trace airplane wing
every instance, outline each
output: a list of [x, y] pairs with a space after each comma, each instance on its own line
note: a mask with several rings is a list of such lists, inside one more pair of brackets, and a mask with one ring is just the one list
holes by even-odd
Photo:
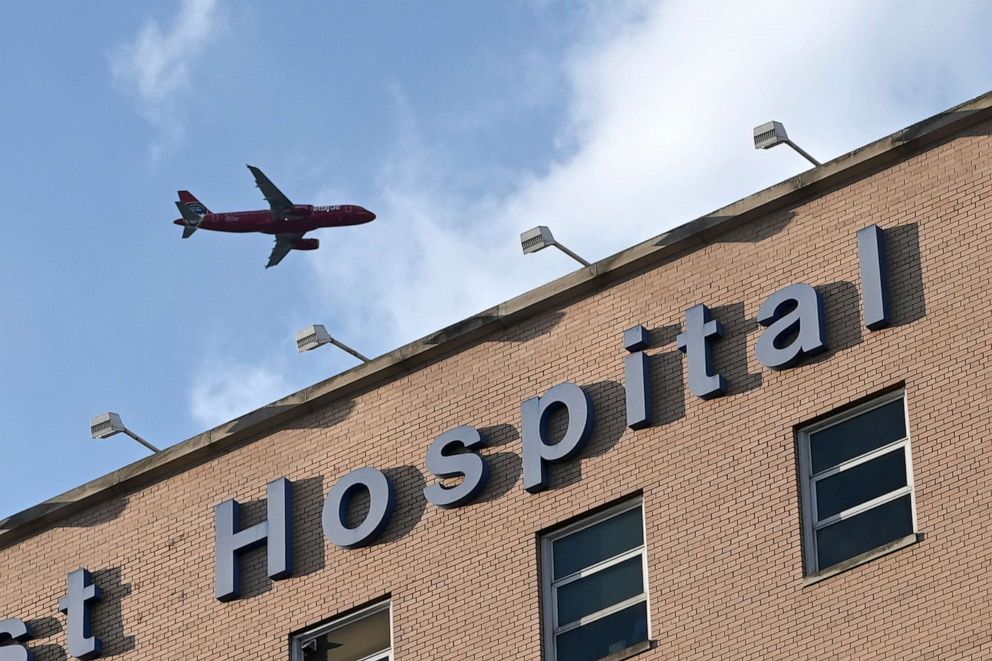
[[254, 177], [257, 187], [262, 191], [263, 195], [270, 205], [273, 213], [278, 219], [284, 219], [293, 206], [293, 204], [271, 181], [259, 168], [251, 165], [246, 165]]
[[269, 258], [266, 268], [272, 267], [276, 265], [293, 249], [293, 245], [298, 241], [303, 238], [304, 233], [296, 233], [294, 234], [277, 234], [275, 240], [275, 244]]

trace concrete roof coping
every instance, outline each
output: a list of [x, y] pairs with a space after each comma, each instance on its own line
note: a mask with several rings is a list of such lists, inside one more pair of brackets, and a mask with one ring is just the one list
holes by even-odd
[[631, 274], [671, 260], [752, 219], [762, 216], [829, 189], [858, 179], [908, 157], [983, 120], [992, 118], [992, 91], [943, 112], [640, 243], [389, 352], [373, 360], [336, 375], [43, 502], [0, 520], [0, 548], [7, 547], [49, 524], [89, 506], [168, 477], [254, 439], [264, 431], [349, 394], [375, 386], [412, 371], [426, 363], [462, 349], [486, 335], [567, 300], [587, 295]]

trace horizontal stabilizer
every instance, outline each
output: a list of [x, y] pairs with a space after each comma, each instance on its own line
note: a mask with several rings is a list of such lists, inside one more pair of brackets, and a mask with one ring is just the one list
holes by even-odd
[[182, 238], [188, 238], [196, 231], [197, 227], [192, 225], [186, 225], [183, 229], [183, 233]]

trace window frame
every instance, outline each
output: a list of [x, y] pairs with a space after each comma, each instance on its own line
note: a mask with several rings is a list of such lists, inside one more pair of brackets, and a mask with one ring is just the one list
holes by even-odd
[[389, 616], [389, 649], [378, 651], [357, 661], [380, 661], [384, 658], [388, 661], [394, 661], [393, 651], [394, 647], [393, 634], [393, 614], [391, 600], [388, 598], [360, 608], [355, 611], [303, 630], [291, 636], [291, 661], [304, 661], [303, 646], [311, 641], [338, 629], [383, 611], [387, 609]]
[[[822, 572], [834, 571], [840, 566], [853, 561], [857, 564], [864, 560], [863, 556], [869, 555], [899, 540], [895, 539], [851, 558], [825, 567], [819, 567], [816, 533], [820, 530], [834, 524], [851, 518], [909, 494], [912, 525], [911, 536], [918, 532], [915, 487], [911, 446], [911, 434], [908, 406], [908, 398], [904, 387], [872, 398], [860, 404], [827, 416], [823, 419], [801, 427], [798, 431], [798, 447], [802, 509], [805, 572], [805, 576], [814, 576]], [[810, 437], [816, 433], [898, 400], [902, 400], [905, 429], [905, 435], [897, 440], [813, 474]], [[854, 506], [819, 521], [817, 509], [815, 484], [824, 479], [880, 458], [899, 449], [904, 451], [906, 485], [897, 489]]]
[[[647, 559], [647, 539], [646, 520], [643, 497], [639, 495], [583, 517], [579, 520], [554, 530], [541, 534], [541, 593], [544, 606], [543, 628], [544, 636], [544, 660], [557, 661], [557, 637], [563, 634], [643, 602], [646, 609], [647, 641], [651, 640], [650, 592]], [[556, 580], [554, 574], [553, 543], [559, 540], [634, 509], [639, 509], [641, 514], [642, 542], [639, 546], [581, 569]], [[613, 567], [639, 555], [641, 560], [642, 589], [641, 593], [584, 616], [563, 626], [558, 625], [558, 590], [563, 586]]]

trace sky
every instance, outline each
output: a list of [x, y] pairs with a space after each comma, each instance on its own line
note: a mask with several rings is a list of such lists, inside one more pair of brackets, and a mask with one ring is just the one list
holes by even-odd
[[[806, 151], [825, 161], [992, 89], [992, 4], [976, 1], [707, 2], [700, 0], [547, 0], [269, 3], [220, 0], [157, 0], [144, 3], [0, 0], [0, 220], [5, 230], [0, 247], [0, 398], [0, 517], [7, 516], [144, 457], [148, 450], [120, 435], [99, 442], [89, 438], [90, 418], [109, 409], [151, 443], [168, 446], [356, 365], [357, 360], [330, 347], [298, 355], [294, 332], [314, 322], [368, 356], [379, 355], [578, 268], [557, 250], [523, 256], [518, 234], [541, 223], [578, 254], [593, 262], [803, 171], [809, 164], [786, 148], [754, 151], [751, 128], [775, 118]], [[258, 165], [294, 203], [363, 205], [379, 215], [371, 225], [318, 230], [319, 251], [291, 253], [277, 268], [264, 269], [272, 237], [200, 231], [186, 241], [174, 224], [176, 191], [187, 188], [215, 212], [267, 208], [245, 166]]]

